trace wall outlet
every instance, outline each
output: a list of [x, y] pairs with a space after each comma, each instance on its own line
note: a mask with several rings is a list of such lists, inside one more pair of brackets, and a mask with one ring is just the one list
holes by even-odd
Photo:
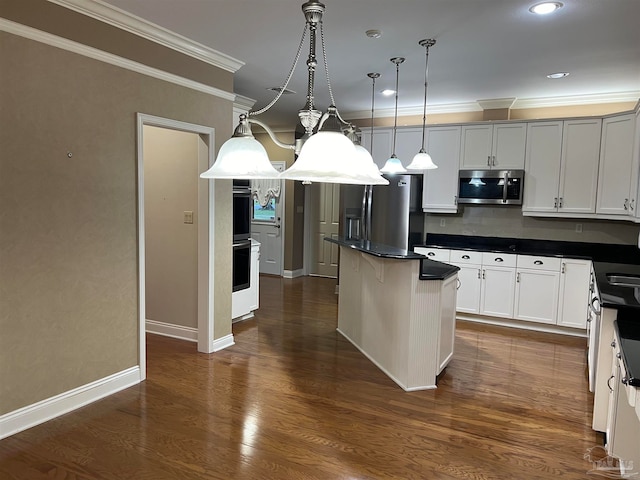
[[183, 214], [183, 223], [186, 224], [193, 224], [193, 211], [184, 211]]
[[581, 224], [576, 224], [575, 231], [577, 233], [582, 233], [583, 231], [583, 225]]
[[440, 227], [445, 227], [446, 225], [446, 221], [444, 218], [440, 220]]

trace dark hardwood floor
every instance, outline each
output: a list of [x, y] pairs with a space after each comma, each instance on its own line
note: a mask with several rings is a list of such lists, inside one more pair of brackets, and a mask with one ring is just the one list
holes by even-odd
[[148, 334], [148, 377], [145, 382], [52, 421], [0, 441], [0, 478], [28, 480], [131, 479], [472, 479], [585, 479], [592, 465], [582, 457], [588, 448], [602, 443], [600, 437], [590, 429], [592, 397], [587, 388], [584, 339], [459, 322], [453, 360], [440, 378], [438, 390], [406, 393], [336, 332], [337, 312], [336, 280], [317, 278], [283, 279], [265, 276], [261, 278], [261, 307], [253, 319], [233, 325], [236, 345], [212, 355], [198, 354], [194, 343]]

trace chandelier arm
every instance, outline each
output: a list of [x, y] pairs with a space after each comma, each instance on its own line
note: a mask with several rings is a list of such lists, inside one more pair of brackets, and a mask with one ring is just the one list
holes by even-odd
[[266, 106], [259, 110], [250, 112], [249, 111], [248, 115], [253, 116], [262, 114], [268, 110], [280, 99], [288, 85], [292, 77], [295, 70], [300, 57], [306, 36], [308, 25], [309, 24], [305, 23], [301, 39], [295, 57], [293, 64], [286, 79], [276, 97]]
[[264, 129], [267, 133], [273, 142], [279, 147], [284, 149], [295, 150], [295, 144], [288, 144], [284, 143], [277, 139], [276, 135], [270, 127], [264, 123], [258, 120], [252, 118], [247, 120], [249, 121], [247, 122], [258, 125]]

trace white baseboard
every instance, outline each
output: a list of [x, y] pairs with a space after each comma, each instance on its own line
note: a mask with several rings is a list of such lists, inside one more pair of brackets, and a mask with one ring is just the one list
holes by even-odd
[[232, 319], [232, 323], [235, 323], [253, 318], [256, 316], [252, 310], [251, 312], [245, 315], [239, 316], [235, 318]]
[[197, 342], [198, 334], [197, 328], [183, 326], [146, 319], [145, 326], [146, 332], [149, 333], [185, 340], [193, 342]]
[[458, 312], [455, 319], [459, 320], [492, 325], [549, 333], [559, 334], [578, 337], [587, 337], [586, 331], [581, 329], [557, 326], [510, 319], [499, 317], [488, 317], [480, 315], [462, 313]]
[[230, 334], [213, 341], [213, 352], [216, 352], [234, 345], [235, 344], [233, 334]]
[[38, 402], [0, 416], [0, 440], [79, 408], [141, 382], [141, 373], [139, 365], [128, 369]]
[[295, 278], [299, 277], [304, 276], [304, 272], [303, 269], [299, 269], [295, 270], [284, 270], [283, 273], [283, 277], [286, 278]]

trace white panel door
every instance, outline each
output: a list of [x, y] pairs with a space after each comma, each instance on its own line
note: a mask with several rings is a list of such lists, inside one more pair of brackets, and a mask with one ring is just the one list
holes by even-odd
[[527, 123], [509, 123], [507, 124], [494, 124], [493, 130], [491, 168], [500, 170], [507, 169], [523, 169], [525, 162], [525, 147], [527, 135]]
[[514, 317], [520, 320], [532, 321], [542, 323], [555, 324], [557, 316], [559, 282], [560, 272], [556, 271], [536, 270], [518, 269], [516, 274], [515, 313]]
[[562, 326], [585, 329], [587, 320], [588, 306], [590, 299], [589, 287], [590, 283], [591, 261], [587, 260], [573, 259], [568, 259], [564, 258], [562, 263], [558, 315], [557, 324]]
[[[261, 244], [259, 266], [260, 264], [260, 273], [282, 276], [283, 271], [283, 211], [282, 211], [284, 191], [284, 181], [280, 181], [281, 185], [281, 193], [279, 197], [271, 200], [263, 210], [254, 198], [253, 201], [254, 207], [251, 228], [251, 237]], [[285, 168], [285, 162], [271, 162], [277, 171], [282, 172]]]
[[524, 196], [522, 209], [523, 213], [530, 212], [556, 212], [558, 203], [559, 180], [561, 163], [563, 122], [558, 121], [554, 122], [542, 122], [530, 123], [528, 127], [525, 166]]
[[312, 216], [312, 237], [310, 269], [309, 274], [318, 276], [337, 277], [338, 269], [338, 256], [339, 250], [338, 245], [325, 241], [324, 238], [337, 238], [339, 230], [339, 211], [340, 185], [329, 183], [314, 183], [306, 187], [311, 189], [312, 200], [311, 204], [313, 209]]
[[564, 121], [563, 130], [563, 141], [558, 208], [559, 213], [595, 213], [599, 163], [601, 130], [602, 121], [598, 119]]
[[478, 265], [459, 264], [453, 263], [460, 268], [458, 275], [459, 285], [457, 293], [457, 301], [456, 310], [459, 312], [478, 314], [480, 310], [481, 279], [482, 267]]
[[429, 127], [426, 132], [426, 149], [438, 168], [433, 170], [424, 171], [423, 198], [423, 210], [428, 212], [447, 213], [457, 213], [458, 174], [459, 166], [461, 129], [459, 125], [449, 127]]
[[493, 130], [492, 125], [464, 125], [461, 132], [462, 136], [461, 141], [460, 164], [460, 169], [486, 169], [491, 167], [491, 150]]
[[512, 318], [514, 311], [514, 302], [515, 280], [516, 275], [515, 268], [503, 267], [495, 267], [483, 267], [481, 296], [480, 313], [484, 315]]

